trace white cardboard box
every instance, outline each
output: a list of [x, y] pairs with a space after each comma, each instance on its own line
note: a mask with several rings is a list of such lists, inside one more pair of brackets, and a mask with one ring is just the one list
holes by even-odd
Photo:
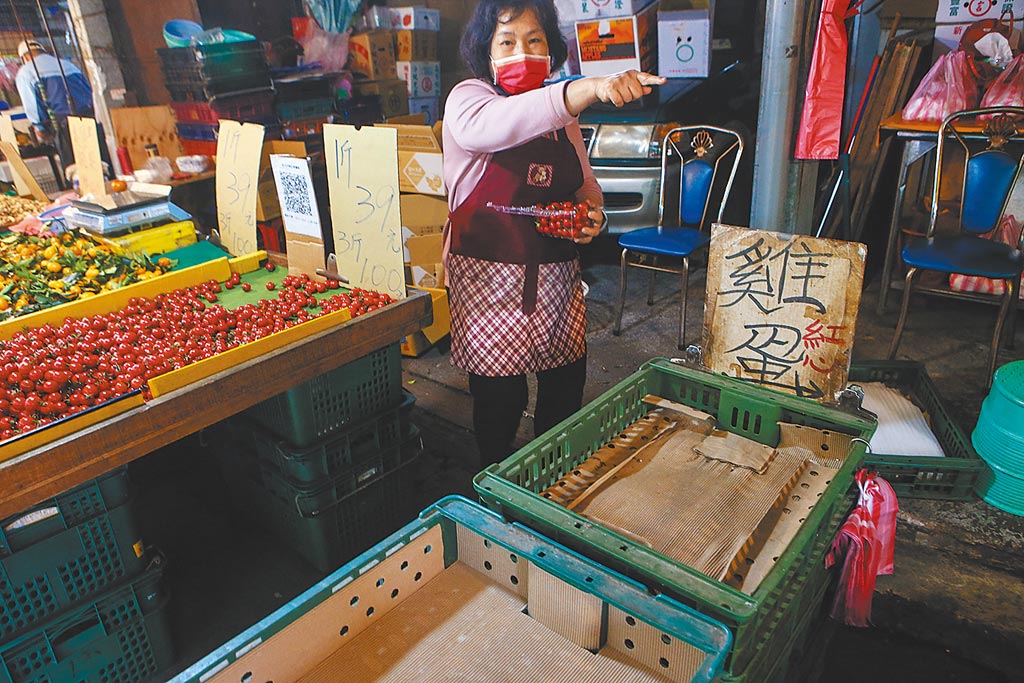
[[668, 3], [663, 0], [658, 12], [658, 73], [663, 76], [673, 78], [704, 78], [709, 75], [712, 49], [713, 7], [695, 8], [685, 8], [686, 3]]
[[409, 6], [407, 7], [396, 7], [388, 8], [391, 20], [391, 28], [407, 30], [425, 30], [440, 31], [440, 9], [430, 9], [420, 6]]
[[1015, 25], [1019, 27], [1019, 22], [1024, 13], [1024, 0], [939, 0], [935, 19], [937, 24], [969, 24], [982, 19], [999, 19], [1001, 14], [1007, 10], [1011, 10], [1015, 21]]
[[439, 97], [423, 97], [421, 98], [408, 98], [409, 114], [425, 113], [425, 124], [431, 126], [438, 120], [439, 114]]
[[441, 86], [440, 61], [430, 61], [428, 62], [397, 62], [396, 66], [399, 78], [403, 79], [408, 87], [408, 94], [410, 98], [434, 97], [440, 97]]
[[629, 16], [576, 22], [576, 32], [580, 56], [580, 71], [583, 76], [604, 76], [631, 69], [656, 72], [657, 52], [657, 2], [653, 2], [638, 14]]
[[627, 16], [639, 13], [651, 0], [555, 0], [559, 21], [565, 23], [596, 18], [618, 17]]

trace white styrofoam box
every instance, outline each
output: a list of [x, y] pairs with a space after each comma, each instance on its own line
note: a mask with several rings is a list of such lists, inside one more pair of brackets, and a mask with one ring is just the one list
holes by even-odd
[[618, 17], [627, 16], [638, 13], [652, 1], [650, 0], [555, 0], [555, 5], [558, 12], [559, 23], [565, 23], [597, 18]]
[[410, 114], [424, 113], [426, 116], [425, 125], [432, 125], [438, 120], [439, 114], [439, 97], [418, 97], [416, 98], [409, 98], [408, 102]]
[[407, 7], [393, 7], [389, 8], [392, 29], [413, 30], [425, 30], [440, 31], [440, 9], [430, 9], [420, 6], [409, 6]]
[[575, 25], [579, 45], [581, 74], [586, 77], [601, 77], [632, 69], [656, 73], [657, 51], [657, 16], [658, 2], [655, 1], [637, 14], [624, 17], [614, 17], [582, 21], [577, 21]]
[[409, 98], [434, 97], [440, 97], [441, 88], [440, 61], [429, 61], [427, 62], [397, 62], [396, 66], [398, 73], [398, 77], [405, 81], [408, 87]]
[[982, 19], [999, 19], [1002, 14], [1012, 12], [1014, 19], [1018, 22], [1024, 14], [1024, 0], [939, 0], [936, 15], [936, 22], [940, 24], [969, 24]]
[[709, 75], [712, 47], [711, 43], [713, 22], [712, 9], [690, 9], [671, 11], [658, 10], [658, 74], [665, 77], [704, 78]]

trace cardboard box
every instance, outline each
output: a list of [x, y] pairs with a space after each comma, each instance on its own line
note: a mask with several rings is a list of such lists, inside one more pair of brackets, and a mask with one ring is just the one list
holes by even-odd
[[590, 19], [628, 16], [640, 12], [651, 0], [555, 0], [559, 21], [564, 23]]
[[397, 62], [397, 68], [398, 76], [405, 81], [408, 87], [408, 97], [414, 98], [429, 97], [439, 97], [441, 90], [441, 80], [440, 61], [427, 61], [425, 62]]
[[438, 40], [439, 32], [435, 30], [395, 30], [395, 52], [397, 61], [438, 61]]
[[425, 125], [433, 125], [439, 118], [439, 97], [424, 97], [422, 98], [410, 98], [407, 100], [408, 104], [408, 112], [411, 114], [421, 113], [425, 115]]
[[349, 42], [349, 69], [357, 74], [361, 74], [371, 80], [397, 79], [394, 45], [394, 37], [391, 31], [377, 30], [351, 36]]
[[448, 219], [449, 210], [447, 200], [443, 198], [417, 194], [400, 194], [400, 217], [401, 215], [404, 255], [404, 261], [410, 264], [410, 254], [406, 244], [409, 238], [417, 236], [439, 235], [443, 233], [444, 227]]
[[638, 14], [620, 18], [580, 21], [575, 24], [580, 54], [580, 69], [583, 76], [605, 76], [631, 69], [656, 72], [657, 48], [657, 1]]
[[1015, 21], [1019, 21], [1024, 14], [1024, 0], [971, 0], [967, 3], [962, 0], [938, 0], [938, 4], [935, 18], [936, 24], [956, 24], [965, 23], [969, 24], [984, 19], [999, 19], [1005, 10], [1011, 11]]
[[[419, 286], [439, 286], [443, 282], [438, 276], [442, 270], [443, 242], [444, 238], [443, 233], [409, 236], [405, 241], [405, 247], [409, 256], [408, 261], [412, 274], [411, 284]], [[429, 279], [429, 282], [424, 282], [425, 278]]]
[[440, 121], [433, 126], [404, 124], [376, 124], [380, 126], [396, 128], [397, 134], [399, 177], [399, 191], [440, 196], [446, 196], [444, 185], [442, 155], [440, 140]]
[[657, 14], [658, 74], [669, 78], [704, 78], [709, 77], [712, 48], [713, 24], [713, 7], [706, 2], [691, 2], [687, 0], [662, 0]]
[[358, 96], [379, 96], [382, 115], [386, 118], [405, 115], [409, 114], [409, 103], [407, 93], [407, 86], [404, 80], [396, 79], [369, 81], [355, 81], [353, 85], [354, 93]]
[[415, 357], [421, 355], [450, 333], [451, 320], [447, 292], [445, 288], [430, 288], [410, 286], [409, 289], [429, 292], [432, 300], [433, 323], [420, 331], [409, 335], [401, 344], [402, 355]]
[[257, 207], [256, 220], [261, 222], [275, 219], [280, 217], [281, 211], [275, 183], [270, 163], [270, 154], [288, 154], [293, 156], [302, 157], [306, 156], [306, 148], [304, 142], [296, 141], [269, 140], [264, 142], [260, 165], [259, 179], [257, 186]]
[[405, 7], [395, 7], [389, 8], [392, 29], [407, 29], [439, 31], [441, 24], [441, 14], [439, 10], [418, 6], [409, 6]]

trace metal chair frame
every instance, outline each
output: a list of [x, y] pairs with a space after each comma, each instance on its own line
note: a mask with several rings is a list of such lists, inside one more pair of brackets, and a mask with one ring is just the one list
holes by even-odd
[[[961, 119], [981, 115], [1006, 115], [1010, 117], [1024, 117], [1024, 107], [992, 107], [955, 112], [944, 119], [940, 126], [938, 134], [930, 213], [926, 239], [934, 239], [937, 222], [943, 163], [943, 153], [949, 139], [953, 139], [961, 145], [965, 152], [963, 185], [961, 189], [960, 213], [958, 227], [963, 233], [963, 216], [967, 179], [968, 164], [979, 152], [972, 154], [965, 138], [955, 127], [955, 122]], [[989, 359], [988, 386], [995, 371], [999, 347], [1006, 319], [1017, 298], [1020, 285], [1020, 275], [1003, 281], [1005, 286], [992, 340]], [[909, 311], [909, 305], [914, 281], [924, 268], [908, 267], [905, 279], [900, 313], [887, 357], [893, 359], [899, 346]], [[1003, 216], [1016, 185], [1021, 182], [1024, 165], [1024, 154], [1020, 155], [1013, 181], [1000, 206], [999, 219]], [[1016, 249], [1024, 249], [1024, 225], [1017, 239]], [[1007, 142], [1015, 138], [1017, 134], [1016, 130], [1007, 137]]]
[[[682, 214], [683, 168], [688, 161], [678, 145], [677, 134], [689, 132], [695, 133], [690, 138], [691, 143], [699, 131], [712, 131], [731, 136], [734, 140], [715, 157], [710, 185], [697, 230], [703, 231], [720, 164], [735, 149], [732, 165], [717, 213], [715, 222], [721, 222], [725, 207], [737, 172], [744, 147], [742, 136], [733, 130], [710, 125], [688, 125], [674, 128], [666, 133], [662, 142], [662, 150], [657, 228], [660, 234], [665, 230], [665, 202], [669, 157], [675, 154], [680, 160], [679, 199], [676, 203], [676, 227], [682, 228]], [[678, 349], [685, 349], [687, 291], [689, 272], [689, 256], [683, 257], [679, 268], [656, 265], [660, 256], [637, 251], [642, 256], [650, 256], [653, 263], [645, 263], [630, 259], [631, 249], [623, 248], [620, 258], [621, 275], [619, 301], [613, 332], [617, 336], [621, 334], [621, 324], [627, 284], [627, 268], [634, 267], [650, 271], [647, 304], [653, 305], [655, 278], [658, 272], [677, 274], [681, 275], [681, 292]]]

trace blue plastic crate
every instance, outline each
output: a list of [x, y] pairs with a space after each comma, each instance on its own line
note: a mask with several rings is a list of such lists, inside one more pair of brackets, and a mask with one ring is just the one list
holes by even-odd
[[[463, 498], [451, 497], [437, 502], [413, 521], [180, 674], [172, 683], [294, 680], [319, 663], [349, 668], [377, 664], [394, 667], [395, 661], [375, 648], [388, 649], [388, 641], [374, 639], [373, 629], [383, 627], [391, 612], [418, 648], [429, 651], [436, 634], [421, 630], [423, 622], [446, 619], [463, 605], [456, 596], [448, 598], [433, 588], [446, 582], [458, 589], [462, 579], [500, 595], [510, 606], [501, 616], [502, 636], [486, 630], [455, 630], [440, 637], [445, 656], [434, 666], [444, 666], [444, 678], [464, 680], [543, 680], [539, 674], [548, 644], [558, 648], [560, 668], [597, 669], [616, 657], [617, 681], [628, 667], [652, 679], [709, 683], [719, 674], [731, 637], [726, 627], [671, 599], [650, 594], [642, 586], [517, 525], [503, 522], [498, 516]], [[413, 683], [440, 680], [442, 673], [426, 668], [415, 671], [388, 671]], [[314, 619], [330, 628], [300, 628]], [[423, 616], [413, 622], [405, 619], [412, 609]], [[484, 655], [475, 661], [461, 655], [470, 652]], [[402, 652], [402, 642], [388, 652]], [[543, 645], [526, 640], [535, 636]]]

